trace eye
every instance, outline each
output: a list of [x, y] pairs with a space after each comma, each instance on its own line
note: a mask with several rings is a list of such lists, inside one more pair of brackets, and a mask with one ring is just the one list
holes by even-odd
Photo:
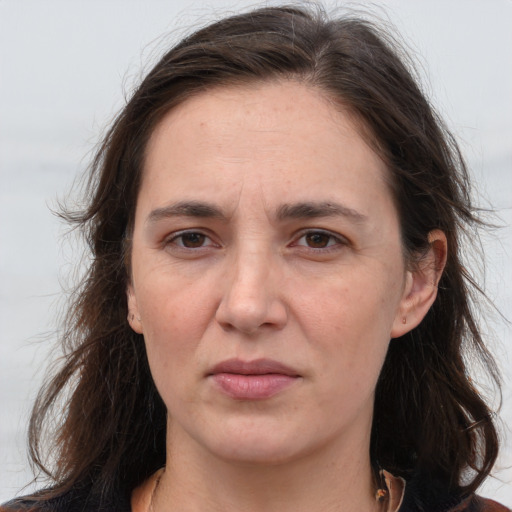
[[179, 248], [186, 249], [197, 249], [212, 246], [216, 246], [212, 239], [205, 234], [200, 232], [192, 231], [185, 231], [181, 232], [175, 233], [168, 238], [165, 243], [167, 245], [172, 245]]
[[298, 238], [294, 245], [318, 250], [321, 249], [329, 249], [329, 248], [347, 244], [343, 237], [335, 235], [329, 232], [318, 230], [308, 231]]

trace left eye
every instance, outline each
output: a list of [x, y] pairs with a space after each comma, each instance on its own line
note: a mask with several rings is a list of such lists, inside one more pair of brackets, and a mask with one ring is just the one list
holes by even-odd
[[320, 249], [327, 248], [332, 246], [341, 244], [342, 242], [339, 238], [329, 233], [321, 231], [312, 231], [314, 232], [309, 232], [301, 236], [295, 244], [301, 246], [306, 246], [310, 248], [316, 249]]

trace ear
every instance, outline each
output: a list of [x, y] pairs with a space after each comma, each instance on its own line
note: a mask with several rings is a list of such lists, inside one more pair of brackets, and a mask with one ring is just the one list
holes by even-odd
[[126, 294], [127, 292], [128, 314], [128, 322], [131, 327], [135, 332], [139, 334], [143, 334], [143, 327], [138, 307], [136, 298], [135, 291], [132, 284], [128, 284]]
[[415, 269], [407, 272], [404, 290], [392, 327], [391, 338], [396, 338], [402, 336], [420, 324], [437, 297], [437, 287], [446, 263], [447, 255], [447, 241], [445, 233], [437, 229], [430, 232], [428, 236], [429, 246], [428, 251], [416, 265]]

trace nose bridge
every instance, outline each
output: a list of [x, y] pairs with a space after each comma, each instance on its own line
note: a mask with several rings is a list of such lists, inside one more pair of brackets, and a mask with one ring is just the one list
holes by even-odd
[[233, 302], [232, 307], [242, 307], [247, 308], [247, 315], [251, 312], [254, 314], [261, 313], [271, 294], [271, 285], [269, 278], [271, 272], [272, 262], [272, 256], [267, 248], [255, 241], [251, 241], [244, 246], [240, 247], [234, 256], [233, 267], [228, 272], [230, 272], [228, 296], [229, 301]]
[[284, 306], [280, 301], [276, 293], [279, 288], [280, 273], [277, 257], [266, 243], [256, 239], [242, 241], [233, 252], [226, 271], [225, 287], [222, 299], [218, 309], [217, 319], [224, 326], [228, 326], [250, 334], [263, 325], [270, 325], [281, 327], [286, 315]]
[[250, 280], [258, 275], [264, 277], [269, 274], [272, 257], [272, 252], [267, 243], [255, 237], [244, 242], [240, 243], [234, 258], [236, 265], [236, 274], [238, 278], [246, 279]]

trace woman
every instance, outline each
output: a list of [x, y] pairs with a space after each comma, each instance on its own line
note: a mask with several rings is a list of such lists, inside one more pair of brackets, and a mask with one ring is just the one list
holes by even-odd
[[[499, 445], [489, 409], [472, 385], [464, 361], [468, 351], [476, 352], [495, 378], [497, 373], [476, 325], [470, 299], [476, 287], [460, 262], [460, 242], [479, 222], [470, 203], [466, 171], [455, 142], [439, 121], [389, 39], [360, 18], [330, 20], [320, 11], [285, 7], [263, 9], [219, 21], [193, 34], [171, 49], [148, 75], [111, 127], [92, 165], [88, 209], [67, 217], [83, 228], [95, 258], [70, 311], [65, 343], [70, 349], [62, 371], [42, 390], [31, 420], [31, 448], [34, 461], [54, 478], [54, 485], [37, 495], [6, 504], [5, 510], [125, 510], [161, 512], [179, 510], [384, 510], [391, 511], [506, 510], [500, 505], [475, 497], [475, 490], [492, 469]], [[60, 409], [65, 396], [65, 415], [53, 433], [55, 466], [47, 470], [39, 449], [54, 407]]]

